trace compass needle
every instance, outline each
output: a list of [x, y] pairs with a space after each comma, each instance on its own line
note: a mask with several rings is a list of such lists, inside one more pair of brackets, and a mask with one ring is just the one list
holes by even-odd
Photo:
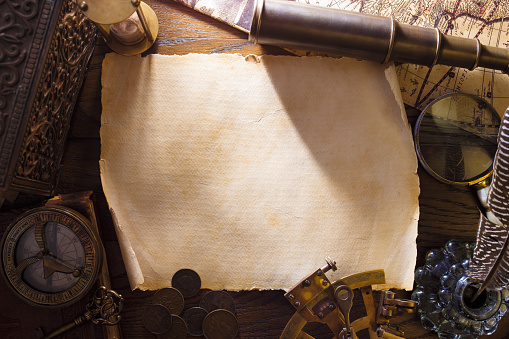
[[44, 272], [46, 280], [53, 272], [69, 273], [69, 274], [74, 272], [78, 269], [69, 264], [50, 255], [46, 255], [43, 260], [44, 266]]

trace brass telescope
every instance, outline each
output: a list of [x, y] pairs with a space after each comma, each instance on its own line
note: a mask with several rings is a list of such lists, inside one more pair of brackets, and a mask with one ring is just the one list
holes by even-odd
[[426, 28], [399, 23], [394, 18], [366, 14], [299, 3], [283, 0], [258, 0], [255, 6], [249, 38], [252, 42], [290, 48], [307, 50], [385, 63], [391, 61], [431, 66], [438, 64], [466, 68], [472, 70], [478, 67], [500, 70], [506, 73], [509, 71], [509, 49], [482, 45], [478, 39], [464, 38], [442, 34], [438, 29]]

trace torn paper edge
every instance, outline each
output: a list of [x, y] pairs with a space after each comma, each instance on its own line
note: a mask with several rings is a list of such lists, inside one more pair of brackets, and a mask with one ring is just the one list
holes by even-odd
[[[122, 230], [121, 225], [119, 225], [118, 220], [114, 211], [111, 207], [109, 208], [112, 218], [121, 252], [122, 257], [130, 285], [132, 290], [139, 288], [143, 285], [144, 281], [144, 277], [141, 268], [137, 259], [136, 254], [128, 238]], [[101, 180], [104, 179], [103, 175], [105, 163], [104, 159], [100, 159], [99, 163], [100, 169]], [[104, 192], [106, 197], [110, 196], [105, 192]], [[104, 191], [104, 185], [103, 188]]]

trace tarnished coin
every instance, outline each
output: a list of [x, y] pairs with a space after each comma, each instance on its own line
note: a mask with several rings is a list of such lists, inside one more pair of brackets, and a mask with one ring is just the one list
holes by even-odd
[[180, 291], [185, 298], [189, 298], [195, 296], [199, 293], [201, 286], [201, 280], [198, 274], [194, 271], [190, 269], [182, 269], [177, 271], [172, 278], [172, 286]]
[[235, 304], [233, 299], [227, 292], [221, 291], [210, 291], [204, 295], [200, 302], [200, 307], [203, 308], [209, 312], [211, 312], [217, 309], [224, 309], [229, 311], [235, 315]]
[[208, 312], [204, 309], [199, 307], [194, 307], [189, 309], [184, 313], [183, 318], [187, 325], [188, 333], [192, 336], [203, 336], [203, 321], [206, 316]]
[[142, 317], [142, 322], [144, 327], [152, 333], [157, 334], [164, 333], [169, 330], [172, 324], [172, 317], [168, 309], [161, 305], [150, 305], [145, 311]]
[[236, 317], [230, 312], [226, 310], [222, 309], [218, 309], [211, 312], [205, 317], [203, 324], [203, 330], [204, 334], [207, 339], [234, 339], [238, 331], [238, 323]]
[[177, 316], [172, 316], [172, 322], [171, 326], [169, 330], [162, 334], [157, 335], [158, 339], [185, 339], [187, 336], [187, 327], [186, 323], [181, 317]]
[[153, 304], [159, 304], [165, 306], [169, 310], [172, 315], [180, 315], [184, 308], [184, 298], [180, 291], [174, 288], [165, 288], [158, 290], [155, 294], [153, 298]]

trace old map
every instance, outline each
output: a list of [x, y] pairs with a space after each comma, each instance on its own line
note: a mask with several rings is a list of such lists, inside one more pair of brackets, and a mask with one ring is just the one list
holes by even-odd
[[[478, 38], [482, 44], [507, 48], [509, 44], [509, 2], [501, 0], [296, 0], [306, 3], [361, 12], [369, 14], [392, 16], [399, 22], [433, 28], [437, 28], [445, 34], [471, 38]], [[477, 95], [483, 98], [492, 104], [501, 115], [509, 105], [509, 77], [501, 72], [481, 68], [471, 71], [461, 68], [438, 65], [431, 68], [406, 64], [397, 66], [397, 71], [403, 99], [406, 104], [422, 110], [429, 102], [446, 93], [459, 91]]]

